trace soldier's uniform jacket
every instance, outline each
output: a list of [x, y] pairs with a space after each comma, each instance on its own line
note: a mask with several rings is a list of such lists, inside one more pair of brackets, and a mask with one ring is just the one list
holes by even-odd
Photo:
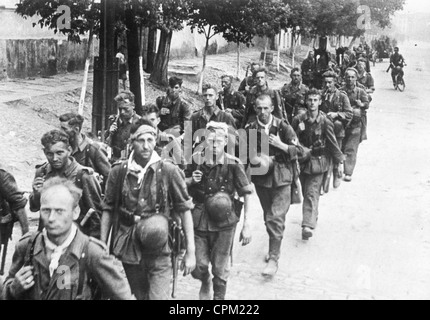
[[[401, 54], [397, 53], [393, 53], [390, 57], [390, 63], [393, 63], [395, 67], [399, 66], [403, 67], [404, 65], [404, 58]], [[393, 69], [393, 73], [395, 70], [396, 69]]]
[[[9, 300], [91, 300], [95, 297], [89, 280], [96, 282], [104, 298], [116, 300], [129, 300], [133, 299], [130, 289], [125, 276], [121, 274], [119, 262], [109, 255], [106, 245], [96, 239], [88, 237], [78, 230], [76, 236], [59, 261], [59, 267], [51, 278], [49, 270], [50, 261], [47, 256], [44, 238], [42, 234], [37, 235], [29, 233], [24, 236], [17, 244], [9, 274], [4, 285], [4, 299]], [[33, 240], [34, 244], [32, 263], [35, 286], [17, 298], [12, 295], [11, 289], [16, 273], [25, 265], [29, 263], [29, 257]], [[81, 281], [82, 288], [78, 288]]]
[[311, 122], [309, 119], [309, 112], [297, 116], [293, 119], [292, 126], [298, 137], [301, 144], [305, 147], [311, 149], [311, 157], [310, 161], [307, 161], [302, 172], [309, 174], [321, 174], [329, 170], [329, 162], [330, 158], [333, 158], [336, 164], [344, 161], [344, 156], [340, 149], [335, 136], [333, 122], [329, 120], [325, 114], [320, 111], [315, 121]]
[[374, 91], [375, 87], [374, 80], [371, 74], [366, 72], [365, 72], [361, 75], [359, 75], [357, 81], [361, 84], [367, 89], [373, 89]]
[[263, 95], [267, 95], [271, 97], [274, 108], [273, 115], [274, 116], [280, 119], [287, 119], [287, 115], [285, 109], [284, 103], [278, 90], [274, 90], [270, 89], [266, 83], [266, 90], [261, 90], [260, 86], [254, 86], [246, 96], [246, 106], [245, 115], [242, 124], [242, 128], [245, 128], [247, 124], [255, 121], [256, 117], [256, 101], [259, 96]]
[[[348, 89], [345, 85], [341, 90], [347, 93], [348, 99], [349, 97], [350, 104], [353, 109], [353, 117], [351, 122], [349, 126], [353, 128], [360, 126], [363, 115], [369, 107], [369, 100], [368, 95], [365, 89], [358, 87], [360, 86], [356, 86], [352, 89]], [[364, 107], [359, 107], [357, 104], [358, 101], [361, 101], [364, 105]]]
[[227, 124], [234, 129], [236, 129], [235, 121], [232, 115], [225, 112], [216, 107], [213, 114], [209, 120], [205, 115], [204, 109], [199, 110], [193, 113], [191, 117], [192, 125], [192, 130], [193, 136], [196, 131], [202, 129], [206, 129], [206, 126], [210, 121], [226, 123]]
[[301, 66], [301, 70], [303, 75], [303, 78], [307, 80], [312, 80], [314, 74], [313, 74], [316, 69], [316, 66], [314, 60], [308, 58], [304, 60]]
[[351, 104], [346, 93], [343, 89], [337, 89], [333, 92], [325, 92], [323, 99], [323, 102], [321, 106], [321, 111], [327, 114], [331, 112], [338, 113], [338, 118], [333, 120], [340, 120], [345, 126], [349, 124], [352, 119], [352, 109]]
[[105, 178], [105, 181], [110, 173], [111, 165], [106, 155], [99, 144], [96, 143], [89, 138], [83, 134], [83, 140], [76, 151], [72, 155], [76, 160], [80, 164], [83, 166], [93, 168], [95, 172], [96, 172]]
[[295, 86], [291, 83], [285, 84], [281, 91], [281, 95], [285, 103], [285, 107], [287, 114], [290, 118], [290, 120], [296, 115], [299, 109], [306, 110], [305, 97], [309, 89], [306, 85], [302, 84]]
[[[129, 168], [129, 161], [122, 161], [114, 164], [107, 182], [105, 198], [103, 204], [103, 210], [111, 213], [113, 217], [112, 248], [112, 253], [120, 260], [124, 263], [134, 265], [139, 265], [144, 255], [137, 243], [135, 231], [135, 216], [144, 218], [152, 216], [156, 214], [157, 196], [159, 190], [157, 187], [157, 170], [162, 170], [161, 175], [163, 183], [162, 189], [163, 195], [161, 200], [163, 209], [159, 213], [169, 218], [174, 211], [177, 214], [183, 213], [193, 209], [193, 203], [188, 193], [183, 172], [176, 166], [169, 162], [158, 161], [149, 166], [142, 182], [138, 184], [138, 173]], [[169, 255], [171, 249], [167, 244], [159, 254]]]
[[223, 90], [219, 94], [219, 98], [217, 102], [218, 107], [222, 110], [231, 109], [232, 111], [232, 115], [236, 121], [236, 127], [240, 127], [242, 123], [245, 112], [245, 106], [246, 100], [243, 94], [236, 91], [232, 90], [226, 94]]
[[141, 117], [135, 113], [132, 118], [127, 123], [123, 122], [120, 118], [118, 121], [118, 129], [114, 134], [110, 134], [107, 130], [108, 139], [110, 140], [110, 146], [112, 149], [112, 157], [115, 161], [122, 158], [121, 153], [122, 151], [126, 150], [128, 145], [130, 136], [130, 132], [132, 125], [138, 121]]
[[162, 97], [157, 97], [156, 104], [160, 111], [163, 107], [170, 110], [170, 114], [162, 115], [160, 113], [160, 123], [157, 127], [162, 131], [172, 128], [176, 126], [180, 126], [181, 130], [181, 134], [183, 134], [185, 121], [190, 120], [191, 116], [191, 112], [190, 108], [187, 103], [180, 98], [180, 97], [173, 102], [169, 97], [166, 96]]
[[[21, 209], [25, 207], [27, 203], [27, 199], [24, 197], [23, 193], [18, 188], [15, 178], [9, 173], [2, 169], [0, 169], [0, 204], [6, 201], [12, 211], [16, 211]], [[0, 217], [2, 214], [0, 211]], [[1, 211], [1, 206], [0, 209]]]
[[[86, 225], [82, 230], [86, 234], [98, 238], [100, 237], [100, 225], [102, 194], [100, 185], [93, 173], [93, 169], [85, 167], [77, 163], [75, 159], [71, 157], [71, 163], [69, 167], [67, 167], [64, 173], [61, 177], [71, 181], [79, 188], [83, 190], [82, 196], [79, 204], [81, 212], [77, 222], [79, 224], [91, 208], [97, 212], [91, 216]], [[35, 178], [42, 177], [46, 180], [57, 176], [48, 162], [44, 164], [36, 167], [36, 171]], [[30, 209], [32, 212], [36, 212], [40, 210], [40, 194], [31, 193], [29, 197]]]
[[[252, 175], [252, 182], [257, 186], [268, 188], [276, 188], [291, 185], [293, 178], [293, 166], [295, 162], [304, 152], [303, 147], [299, 144], [297, 136], [292, 127], [287, 122], [275, 117], [273, 117], [269, 132], [269, 134], [278, 135], [283, 143], [289, 145], [288, 154], [270, 145], [269, 148], [269, 155], [273, 160], [274, 165], [273, 172], [269, 172], [265, 175]], [[263, 128], [256, 120], [246, 128], [247, 131], [248, 141], [240, 143], [247, 143], [249, 150], [248, 155], [250, 158], [262, 152], [261, 143], [262, 140], [268, 141], [268, 137]], [[253, 135], [249, 132], [252, 130], [257, 130], [257, 141], [253, 141]], [[261, 136], [266, 136], [263, 140]]]
[[[203, 175], [202, 182], [192, 186], [189, 189], [190, 196], [192, 197], [195, 207], [192, 213], [193, 216], [194, 228], [199, 231], [204, 231], [215, 232], [230, 228], [236, 225], [240, 221], [235, 213], [234, 202], [234, 197], [236, 192], [240, 197], [252, 193], [252, 187], [247, 177], [243, 166], [238, 159], [226, 153], [224, 159], [226, 164], [219, 164], [211, 165], [204, 163], [200, 165], [196, 164], [204, 162], [204, 155], [200, 154], [195, 154], [194, 159], [199, 160], [186, 167], [185, 174], [187, 178], [192, 177], [193, 172], [197, 170], [202, 171]], [[207, 197], [215, 194], [220, 191], [224, 191], [229, 194], [232, 200], [232, 209], [222, 222], [216, 222], [212, 221], [206, 212], [204, 204]]]
[[242, 94], [246, 94], [246, 89], [247, 85], [250, 89], [251, 88], [256, 85], [256, 80], [252, 75], [250, 76], [249, 76], [242, 81], [239, 87], [238, 91], [242, 93]]

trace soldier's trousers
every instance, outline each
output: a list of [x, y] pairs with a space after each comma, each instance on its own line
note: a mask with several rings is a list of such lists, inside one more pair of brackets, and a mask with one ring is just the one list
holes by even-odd
[[358, 151], [361, 139], [361, 123], [348, 128], [347, 128], [346, 132], [346, 136], [344, 140], [343, 152], [346, 156], [344, 167], [344, 171], [345, 175], [352, 176], [357, 162]]
[[267, 188], [256, 186], [256, 191], [264, 212], [264, 219], [267, 232], [269, 236], [269, 258], [275, 261], [278, 261], [280, 257], [281, 246], [285, 229], [285, 222], [288, 211], [291, 204], [291, 185], [286, 186], [275, 188]]
[[312, 175], [303, 173], [300, 176], [300, 180], [302, 185], [303, 201], [303, 208], [302, 206], [303, 214], [303, 218], [302, 227], [308, 227], [315, 230], [317, 224], [319, 212], [318, 209], [319, 206], [320, 192], [324, 177], [324, 173]]
[[192, 273], [193, 278], [203, 281], [207, 281], [210, 277], [209, 264], [211, 264], [213, 277], [214, 299], [217, 300], [225, 300], [227, 281], [230, 274], [230, 264], [236, 226], [233, 227], [226, 230], [216, 232], [202, 231], [195, 230], [196, 263], [196, 268]]
[[123, 264], [124, 269], [133, 294], [134, 294], [137, 300], [170, 300], [170, 282], [173, 274], [171, 259], [169, 255], [162, 255], [160, 256], [145, 256], [140, 265], [135, 265]]

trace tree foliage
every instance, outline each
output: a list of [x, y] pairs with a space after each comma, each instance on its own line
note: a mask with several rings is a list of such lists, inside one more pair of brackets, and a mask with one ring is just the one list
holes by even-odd
[[[94, 24], [94, 30], [95, 34], [98, 34], [100, 26], [100, 3], [95, 3], [91, 0], [21, 0], [17, 5], [16, 12], [24, 18], [32, 17], [38, 15], [40, 18], [37, 23], [34, 23], [33, 26], [40, 25], [41, 28], [46, 27], [54, 30], [54, 33], [60, 32], [68, 36], [69, 40], [76, 42], [80, 42], [82, 36], [88, 32], [92, 24]], [[59, 6], [65, 5], [71, 8], [71, 29], [65, 29], [59, 30], [57, 27], [57, 21], [61, 14], [62, 13], [56, 13]]]

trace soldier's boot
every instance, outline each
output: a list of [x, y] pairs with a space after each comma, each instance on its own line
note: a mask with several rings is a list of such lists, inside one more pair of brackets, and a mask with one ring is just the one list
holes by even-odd
[[279, 259], [282, 242], [282, 240], [276, 239], [271, 238], [269, 241], [269, 259], [267, 259], [267, 264], [265, 269], [263, 270], [262, 275], [266, 277], [272, 277], [276, 275], [278, 268], [278, 259]]
[[278, 262], [273, 259], [270, 259], [267, 264], [265, 268], [262, 273], [263, 276], [266, 277], [271, 278], [275, 276], [278, 270]]
[[227, 289], [227, 282], [224, 281], [218, 278], [215, 278], [213, 282], [214, 296], [214, 300], [225, 300], [226, 293]]
[[342, 178], [338, 173], [337, 170], [334, 170], [333, 173], [333, 186], [335, 189], [339, 188], [341, 184]]
[[312, 237], [313, 237], [313, 230], [311, 228], [307, 227], [303, 227], [302, 232], [302, 240], [307, 241]]
[[206, 279], [202, 280], [202, 282], [199, 294], [199, 300], [211, 300], [212, 282], [212, 280], [210, 276]]

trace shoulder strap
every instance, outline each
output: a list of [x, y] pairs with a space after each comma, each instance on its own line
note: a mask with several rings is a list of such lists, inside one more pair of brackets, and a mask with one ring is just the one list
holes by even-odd
[[[160, 163], [157, 169], [155, 174], [156, 176], [156, 184], [157, 188], [156, 199], [155, 203], [156, 214], [158, 214], [166, 209], [166, 202], [165, 193], [169, 192], [165, 189], [165, 188], [163, 180], [163, 173], [164, 165], [163, 161], [160, 161]], [[171, 202], [169, 198], [169, 210], [170, 208]]]
[[81, 168], [80, 168], [77, 173], [76, 178], [76, 186], [81, 189], [83, 189], [83, 184], [82, 179], [83, 181], [84, 170]]
[[87, 167], [91, 166], [89, 164], [90, 155], [91, 147], [93, 145], [89, 144], [88, 145], [86, 149], [85, 160], [85, 166]]
[[87, 257], [88, 253], [89, 239], [86, 239], [85, 242], [81, 256], [79, 262], [79, 280], [78, 285], [77, 296], [81, 296], [83, 292], [83, 289], [85, 280], [85, 276]]
[[30, 244], [32, 244], [27, 246], [26, 258], [25, 265], [28, 266], [33, 266], [33, 261], [35, 245], [38, 237], [43, 233], [39, 231], [35, 233], [30, 237], [29, 245]]
[[87, 271], [87, 267], [90, 238], [86, 237], [85, 241], [79, 262], [79, 277], [78, 284], [77, 297], [82, 296], [86, 277], [84, 276], [88, 273], [88, 284], [91, 290], [91, 300], [101, 300], [102, 296], [98, 286], [91, 276]]

